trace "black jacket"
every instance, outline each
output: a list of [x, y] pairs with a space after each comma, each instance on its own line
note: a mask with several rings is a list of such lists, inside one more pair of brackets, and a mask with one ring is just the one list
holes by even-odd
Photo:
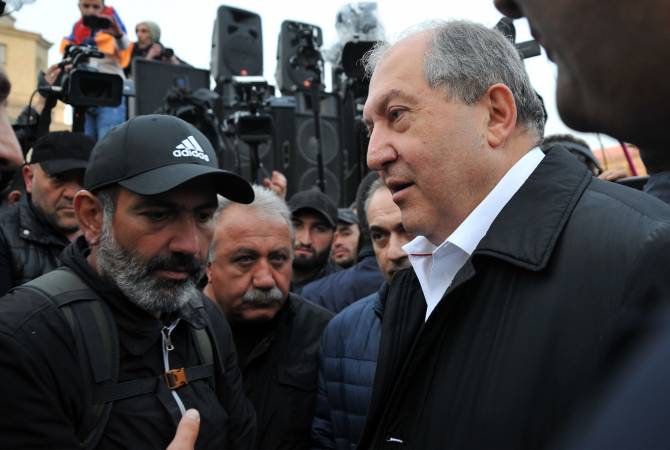
[[[91, 395], [80, 368], [74, 337], [62, 311], [56, 309], [53, 302], [25, 288], [19, 288], [0, 299], [0, 376], [4, 381], [0, 385], [0, 448], [79, 448], [78, 428], [90, 414]], [[202, 299], [212, 325], [209, 335], [218, 342], [223, 361], [215, 366], [216, 390], [205, 379], [192, 382], [176, 390], [186, 408], [195, 407], [200, 411], [202, 421], [196, 448], [250, 448], [253, 443], [255, 420], [253, 409], [244, 395], [230, 330], [221, 312], [208, 299]], [[156, 376], [164, 372], [161, 336], [162, 322], [127, 300], [117, 288], [99, 277], [85, 259], [87, 251], [85, 241], [81, 238], [63, 252], [63, 262], [93, 289], [109, 306], [118, 328], [120, 357], [119, 381]], [[173, 437], [180, 414], [175, 400], [169, 396], [161, 396], [158, 392], [116, 401], [98, 448], [158, 449], [166, 447]], [[166, 323], [181, 318], [170, 338], [175, 349], [170, 352], [170, 366], [174, 368], [195, 366], [200, 363], [190, 326], [205, 328], [207, 321], [190, 303]]]
[[414, 272], [408, 269], [395, 275], [386, 300], [378, 365], [370, 411], [360, 448], [545, 448], [583, 400], [595, 393], [603, 380], [602, 375], [611, 372], [612, 350], [621, 350], [620, 333], [637, 307], [654, 303], [670, 294], [670, 279], [667, 275], [667, 263], [670, 253], [670, 207], [641, 192], [595, 178], [573, 157], [560, 149], [551, 151], [500, 213], [425, 324], [425, 300]]
[[0, 295], [7, 293], [12, 287], [17, 286], [40, 276], [56, 268], [60, 262], [59, 256], [65, 247], [70, 243], [68, 239], [49, 225], [35, 208], [28, 197], [4, 211], [0, 217]]
[[[332, 316], [330, 312], [290, 293], [287, 301], [272, 321], [272, 328], [261, 341], [250, 350], [244, 362], [240, 361], [246, 394], [256, 409], [258, 421], [258, 436], [255, 447], [261, 449], [296, 448], [310, 448], [310, 430], [315, 407], [317, 379], [317, 364], [321, 334]], [[233, 325], [233, 333], [236, 344], [241, 347], [246, 347], [249, 342], [241, 342], [240, 328]]]

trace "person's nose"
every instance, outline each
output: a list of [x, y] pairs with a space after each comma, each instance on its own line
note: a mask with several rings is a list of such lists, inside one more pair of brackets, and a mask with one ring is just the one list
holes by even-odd
[[311, 238], [311, 234], [306, 227], [302, 227], [295, 230], [295, 240], [298, 245], [306, 246], [310, 246], [312, 242]]
[[170, 251], [177, 253], [181, 253], [191, 255], [197, 255], [200, 253], [201, 245], [206, 238], [204, 231], [198, 225], [194, 217], [186, 217], [178, 219], [178, 220], [173, 228], [173, 236], [170, 242]]
[[67, 200], [72, 201], [75, 195], [78, 191], [82, 189], [81, 185], [78, 183], [73, 181], [69, 181], [64, 185], [63, 190], [63, 194], [62, 194]]
[[275, 283], [274, 279], [272, 275], [272, 268], [267, 260], [261, 259], [256, 264], [253, 276], [252, 282], [254, 287], [258, 289], [264, 290], [268, 290], [275, 287]]
[[388, 138], [388, 133], [385, 133], [384, 130], [378, 127], [380, 129], [373, 129], [368, 146], [367, 159], [367, 164], [370, 169], [378, 171], [383, 170], [386, 165], [397, 158], [397, 153], [391, 144]]
[[389, 246], [387, 252], [387, 257], [396, 264], [400, 264], [407, 258], [407, 254], [405, 252], [401, 247], [407, 242], [395, 233], [391, 233], [389, 242]]

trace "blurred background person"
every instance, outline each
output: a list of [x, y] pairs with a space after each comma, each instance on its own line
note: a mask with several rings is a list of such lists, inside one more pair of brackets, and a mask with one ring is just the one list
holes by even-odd
[[329, 258], [336, 226], [337, 208], [329, 197], [318, 189], [314, 188], [295, 193], [288, 202], [295, 231], [293, 273], [291, 291], [299, 295], [306, 284], [335, 272], [340, 269]]
[[143, 58], [178, 65], [184, 63], [174, 53], [173, 49], [165, 47], [161, 42], [161, 29], [157, 23], [150, 21], [144, 21], [137, 24], [135, 30], [138, 41], [130, 43], [131, 53], [130, 60], [124, 71], [127, 76], [131, 76], [132, 72], [132, 61], [137, 58]]
[[348, 268], [356, 263], [361, 233], [356, 215], [351, 208], [338, 208], [337, 224], [331, 250], [331, 260], [339, 266], [343, 268]]
[[[61, 49], [63, 53], [68, 45], [85, 45], [94, 46], [106, 56], [101, 59], [92, 57], [87, 63], [101, 72], [118, 75], [125, 79], [123, 68], [128, 65], [130, 58], [129, 40], [126, 33], [126, 29], [120, 17], [113, 7], [104, 4], [104, 0], [79, 0], [78, 4], [81, 15], [80, 19], [75, 23], [70, 34], [64, 38], [61, 44]], [[85, 120], [85, 133], [97, 140], [105, 136], [110, 129], [126, 120], [126, 106], [124, 101], [119, 106], [111, 107], [103, 107], [99, 106], [87, 108]]]
[[28, 156], [26, 165], [22, 169], [26, 195], [17, 203], [4, 211], [0, 217], [0, 295], [4, 295], [12, 287], [22, 284], [56, 268], [60, 263], [60, 254], [67, 245], [79, 235], [79, 227], [72, 204], [75, 193], [82, 188], [84, 174], [94, 142], [92, 138], [83, 134], [62, 131], [49, 133], [38, 141]]

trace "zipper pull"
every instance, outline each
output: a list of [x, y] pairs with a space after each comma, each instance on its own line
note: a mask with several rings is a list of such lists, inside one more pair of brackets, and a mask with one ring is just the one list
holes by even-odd
[[172, 332], [179, 322], [180, 319], [178, 317], [173, 323], [168, 326], [164, 326], [161, 331], [162, 332], [163, 342], [165, 348], [168, 352], [174, 350], [174, 347], [171, 341], [171, 334]]

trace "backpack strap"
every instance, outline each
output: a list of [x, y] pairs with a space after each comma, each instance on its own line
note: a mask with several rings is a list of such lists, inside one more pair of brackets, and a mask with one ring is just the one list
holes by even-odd
[[93, 449], [99, 443], [109, 418], [114, 401], [165, 390], [165, 386], [159, 386], [158, 383], [165, 384], [168, 389], [177, 389], [187, 383], [206, 378], [215, 391], [215, 367], [217, 358], [219, 367], [223, 370], [223, 361], [217, 342], [208, 331], [213, 328], [200, 295], [194, 298], [194, 305], [206, 322], [206, 328], [197, 328], [190, 326], [201, 365], [179, 369], [174, 369], [168, 373], [157, 376], [118, 382], [120, 356], [118, 331], [113, 316], [106, 303], [72, 271], [65, 267], [61, 267], [14, 289], [29, 289], [52, 301], [63, 314], [73, 333], [81, 363], [82, 371], [92, 389], [92, 413], [80, 426], [78, 432], [83, 449]]
[[[51, 300], [63, 314], [74, 336], [84, 376], [90, 379], [90, 386], [115, 384], [118, 377], [119, 367], [119, 343], [116, 325], [112, 315], [104, 301], [73, 272], [64, 266], [22, 285], [19, 289], [30, 289]], [[91, 392], [94, 401], [91, 407], [92, 414], [80, 426], [78, 432], [83, 448], [91, 449], [96, 447], [102, 435], [111, 412], [112, 402], [95, 402], [96, 394]]]

